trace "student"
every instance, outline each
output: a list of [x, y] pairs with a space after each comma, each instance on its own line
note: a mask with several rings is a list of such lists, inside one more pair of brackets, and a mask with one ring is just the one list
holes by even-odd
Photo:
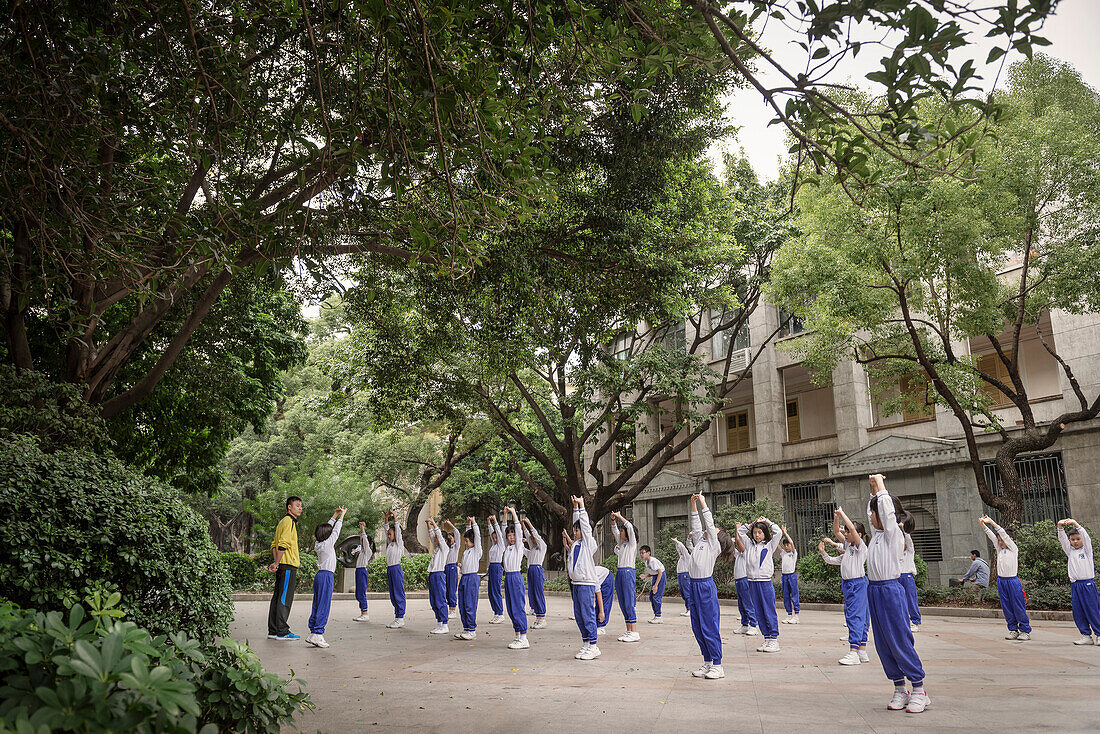
[[606, 635], [607, 627], [614, 602], [616, 578], [604, 565], [595, 565], [598, 583], [596, 587], [596, 617], [597, 635]]
[[1083, 636], [1073, 644], [1080, 645], [1094, 644], [1092, 634], [1096, 635], [1095, 644], [1100, 645], [1100, 600], [1095, 582], [1095, 569], [1091, 539], [1086, 529], [1072, 519], [1058, 520], [1058, 539], [1068, 559], [1068, 573], [1071, 583], [1071, 600], [1073, 619]]
[[367, 534], [365, 522], [359, 522], [360, 534], [360, 546], [356, 554], [355, 585], [356, 598], [359, 604], [360, 615], [352, 621], [363, 622], [369, 621], [367, 594], [369, 578], [368, 573], [368, 564], [373, 556], [373, 550], [370, 539]]
[[741, 523], [735, 521], [734, 548], [734, 580], [741, 625], [737, 632], [744, 635], [753, 636], [758, 634], [756, 613], [752, 603], [752, 596], [748, 580], [746, 549], [740, 534]]
[[[840, 566], [844, 604], [845, 621], [848, 631], [849, 652], [839, 660], [839, 664], [847, 666], [870, 662], [866, 649], [870, 620], [867, 594], [868, 582], [865, 572], [865, 567], [868, 547], [864, 539], [865, 527], [861, 522], [851, 520], [838, 507], [834, 512], [833, 533], [842, 542], [838, 543], [828, 538], [818, 544], [819, 553], [827, 564]], [[824, 545], [826, 541], [841, 551], [841, 556], [835, 557], [826, 553]]]
[[662, 623], [662, 606], [666, 577], [664, 564], [660, 560], [653, 556], [651, 548], [646, 544], [640, 547], [640, 554], [645, 566], [644, 580], [652, 578], [650, 590], [650, 601], [654, 616], [648, 623], [657, 624]]
[[[691, 559], [691, 551], [689, 547], [684, 545], [679, 539], [673, 537], [673, 542], [676, 548], [678, 554], [677, 569], [676, 567], [679, 590], [685, 606], [685, 610], [680, 613], [680, 616], [686, 616], [690, 617], [690, 576], [689, 572]], [[691, 543], [690, 532], [688, 535], [688, 543]]]
[[489, 563], [486, 576], [488, 588], [488, 597], [494, 616], [490, 619], [489, 624], [501, 624], [504, 620], [504, 604], [501, 590], [504, 574], [502, 562], [506, 544], [495, 514], [487, 516], [491, 543], [489, 550]]
[[782, 547], [780, 552], [781, 562], [781, 584], [784, 608], [788, 616], [783, 622], [789, 624], [799, 624], [798, 614], [800, 610], [799, 594], [797, 572], [797, 561], [798, 555], [793, 541], [787, 532], [787, 528], [784, 525], [781, 529], [783, 536]]
[[400, 525], [392, 512], [386, 512], [386, 526], [387, 542], [385, 553], [387, 565], [387, 583], [391, 603], [394, 608], [395, 618], [386, 628], [393, 629], [406, 627], [404, 618], [406, 607], [404, 574], [401, 564], [401, 559], [405, 552]]
[[757, 652], [772, 653], [780, 651], [778, 640], [779, 631], [775, 600], [775, 592], [772, 580], [774, 573], [774, 555], [782, 537], [780, 526], [761, 516], [748, 526], [743, 525], [738, 528], [738, 533], [745, 550], [749, 597], [764, 639], [763, 643], [757, 648]]
[[470, 640], [476, 639], [476, 615], [479, 593], [480, 577], [478, 573], [482, 550], [482, 544], [479, 526], [473, 517], [468, 517], [466, 530], [463, 539], [465, 549], [461, 559], [461, 576], [457, 592], [458, 596], [460, 615], [463, 631], [454, 635], [455, 639]]
[[615, 589], [619, 599], [619, 605], [626, 623], [626, 633], [617, 639], [621, 642], [636, 642], [640, 640], [640, 635], [637, 631], [636, 600], [636, 586], [637, 578], [635, 565], [638, 543], [633, 525], [620, 514], [612, 511], [611, 516], [613, 534], [617, 541], [615, 548], [617, 559], [617, 568], [614, 581]]
[[592, 557], [597, 547], [582, 497], [571, 497], [573, 508], [573, 537], [571, 543], [567, 534], [563, 533], [564, 539], [567, 543], [565, 560], [572, 586], [574, 616], [581, 634], [583, 646], [574, 657], [580, 660], [593, 660], [602, 654], [597, 645], [596, 614], [597, 610], [596, 589], [597, 581], [596, 566]]
[[437, 621], [437, 625], [430, 634], [447, 634], [449, 617], [446, 595], [446, 575], [445, 568], [450, 549], [444, 534], [431, 518], [425, 520], [432, 549], [432, 553], [428, 567], [428, 581], [429, 601]]
[[904, 536], [904, 545], [901, 560], [901, 574], [900, 579], [906, 594], [908, 617], [910, 621], [910, 630], [915, 633], [919, 631], [922, 620], [920, 612], [918, 594], [916, 582], [915, 547], [911, 535], [915, 527], [915, 519], [909, 514], [902, 524], [902, 528]]
[[[889, 495], [885, 487], [883, 474], [869, 476], [871, 496], [867, 511], [870, 524], [873, 530], [867, 556], [868, 594], [869, 609], [877, 653], [887, 676], [894, 684], [895, 690], [887, 709], [892, 710], [905, 710], [911, 713], [920, 713], [930, 706], [930, 700], [924, 688], [924, 671], [914, 646], [913, 633], [909, 630], [905, 593], [900, 581], [900, 558], [904, 541], [901, 526], [907, 514], [898, 499]], [[911, 681], [912, 691], [906, 691], [905, 679]]]
[[273, 561], [268, 567], [269, 572], [275, 574], [275, 582], [269, 609], [267, 638], [282, 641], [293, 641], [301, 638], [289, 629], [289, 619], [300, 561], [298, 546], [297, 521], [304, 509], [302, 500], [296, 496], [289, 496], [285, 503], [286, 514], [278, 522], [271, 544]]
[[314, 534], [315, 538], [315, 551], [317, 556], [318, 570], [314, 576], [312, 608], [308, 623], [310, 633], [305, 640], [310, 644], [320, 648], [326, 648], [330, 646], [323, 636], [330, 612], [335, 577], [336, 561], [335, 545], [338, 540], [346, 507], [340, 506], [329, 520], [316, 526]]
[[523, 519], [526, 546], [524, 553], [527, 559], [527, 573], [528, 601], [537, 620], [530, 626], [534, 629], [546, 628], [545, 575], [543, 563], [548, 549], [547, 544], [527, 518]]
[[988, 516], [983, 516], [978, 520], [989, 539], [997, 549], [997, 572], [996, 585], [1004, 617], [1009, 631], [1005, 638], [1009, 640], [1029, 641], [1031, 629], [1029, 618], [1026, 611], [1026, 598], [1018, 575], [1018, 548], [1008, 533]]
[[504, 586], [506, 605], [516, 636], [508, 646], [509, 649], [528, 649], [530, 644], [527, 638], [526, 592], [522, 570], [522, 564], [524, 557], [524, 547], [522, 542], [523, 530], [516, 511], [514, 507], [509, 507], [506, 511], [512, 515], [513, 521], [506, 531], [506, 545], [502, 560], [504, 575]]
[[458, 566], [459, 556], [462, 546], [461, 533], [448, 519], [442, 523], [444, 528], [448, 533], [448, 544], [449, 548], [444, 569], [446, 582], [446, 599], [449, 610], [449, 617], [455, 617], [457, 605], [457, 589], [459, 578], [459, 570]]
[[726, 677], [722, 666], [722, 649], [720, 627], [720, 608], [717, 595], [717, 589], [713, 576], [713, 566], [721, 552], [721, 545], [712, 515], [701, 494], [692, 494], [691, 499], [691, 513], [689, 517], [689, 526], [694, 544], [689, 572], [691, 593], [691, 625], [703, 658], [703, 665], [691, 673], [695, 678], [718, 679]]

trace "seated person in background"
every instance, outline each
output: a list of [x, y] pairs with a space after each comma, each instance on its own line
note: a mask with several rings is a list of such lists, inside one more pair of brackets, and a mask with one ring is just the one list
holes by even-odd
[[976, 549], [971, 551], [972, 563], [965, 575], [958, 580], [961, 584], [968, 580], [980, 587], [985, 588], [989, 586], [990, 569], [987, 563], [981, 559], [979, 550]]

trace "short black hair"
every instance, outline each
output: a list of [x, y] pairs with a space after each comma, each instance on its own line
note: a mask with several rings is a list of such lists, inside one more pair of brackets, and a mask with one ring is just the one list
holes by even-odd
[[314, 532], [314, 537], [317, 542], [323, 542], [332, 536], [333, 525], [327, 521], [317, 525]]
[[287, 498], [285, 503], [285, 507], [288, 508], [294, 501], [302, 502], [301, 498], [297, 496], [292, 495]]
[[463, 537], [474, 543], [475, 538], [475, 534], [473, 528], [469, 528], [464, 531]]
[[978, 549], [974, 549], [969, 552], [973, 555], [980, 558], [981, 554], [979, 550]]
[[765, 522], [758, 521], [753, 523], [750, 527], [750, 538], [752, 533], [758, 526], [762, 530], [765, 542], [770, 542], [772, 534], [769, 524]]
[[910, 514], [906, 512], [906, 517], [901, 522], [901, 526], [904, 533], [911, 534], [915, 529], [915, 518]]
[[646, 545], [642, 545], [639, 550], [647, 552], [652, 553], [650, 546]]

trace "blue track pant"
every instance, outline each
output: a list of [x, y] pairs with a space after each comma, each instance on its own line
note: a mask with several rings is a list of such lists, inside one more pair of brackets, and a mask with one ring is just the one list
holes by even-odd
[[867, 644], [870, 619], [868, 596], [868, 579], [864, 576], [842, 580], [842, 590], [844, 598], [844, 611], [846, 624], [848, 628], [848, 638], [851, 649], [859, 649]]
[[504, 574], [502, 563], [490, 563], [487, 572], [488, 596], [491, 607], [495, 615], [502, 615], [504, 608], [501, 588]]
[[572, 593], [574, 608], [574, 617], [577, 623], [583, 642], [596, 645], [597, 639], [595, 585], [573, 584]]
[[480, 578], [477, 573], [463, 574], [460, 580], [457, 592], [459, 603], [459, 611], [464, 631], [475, 631]]
[[504, 589], [508, 612], [513, 624], [514, 631], [518, 634], [527, 634], [527, 617], [525, 609], [526, 599], [523, 574], [518, 571], [505, 573], [504, 584]]
[[446, 583], [446, 600], [448, 607], [453, 608], [457, 607], [457, 590], [459, 578], [459, 570], [457, 564], [447, 564], [445, 567]]
[[355, 594], [361, 612], [366, 613], [368, 610], [368, 603], [367, 596], [369, 579], [367, 567], [357, 567], [355, 571]]
[[637, 619], [636, 612], [636, 568], [620, 567], [616, 571], [614, 580], [615, 592], [618, 596], [620, 608], [627, 623], [636, 623]]
[[904, 573], [899, 577], [906, 594], [908, 617], [911, 623], [919, 626], [922, 620], [920, 612], [917, 587], [914, 575], [910, 573]]
[[404, 575], [402, 566], [398, 564], [387, 566], [387, 583], [390, 599], [395, 611], [395, 618], [400, 619], [404, 618], [406, 607]]
[[740, 616], [741, 626], [757, 627], [757, 616], [753, 604], [752, 594], [747, 576], [739, 579], [735, 579], [735, 588]]
[[546, 613], [545, 590], [544, 592], [545, 576], [543, 565], [528, 565], [527, 576], [528, 594], [530, 607], [535, 615], [539, 618], [545, 617]]
[[334, 572], [320, 569], [315, 575], [313, 585], [312, 611], [308, 623], [310, 632], [316, 634], [323, 634], [329, 617], [334, 583]]
[[703, 659], [719, 666], [722, 660], [722, 646], [720, 632], [720, 611], [716, 585], [712, 577], [691, 579], [692, 601], [690, 609], [692, 630], [699, 645]]
[[1071, 597], [1073, 618], [1080, 632], [1084, 635], [1095, 634], [1100, 636], [1100, 599], [1094, 579], [1075, 581], [1071, 583]]
[[428, 588], [430, 605], [439, 624], [447, 624], [448, 620], [448, 609], [446, 601], [446, 575], [444, 571], [436, 571], [428, 573]]
[[1026, 611], [1026, 601], [1021, 582], [1018, 577], [1003, 577], [997, 576], [996, 584], [1005, 620], [1009, 630], [1014, 631], [1030, 633], [1031, 629], [1029, 618]]
[[752, 609], [755, 613], [759, 628], [765, 639], [776, 639], [779, 634], [779, 626], [775, 603], [775, 589], [771, 580], [765, 580], [759, 581], [749, 580], [748, 583]]
[[782, 574], [782, 592], [784, 608], [789, 617], [792, 613], [797, 614], [800, 610], [800, 603], [797, 573]]
[[[602, 583], [600, 587], [602, 605], [604, 613], [603, 617], [597, 619], [597, 627], [605, 627], [609, 621], [615, 597], [615, 577], [609, 574]], [[595, 601], [593, 603], [595, 607]]]
[[913, 634], [910, 630], [904, 590], [898, 578], [881, 581], [869, 581], [868, 598], [876, 651], [887, 676], [896, 686], [904, 684], [905, 679], [909, 679], [914, 688], [923, 685], [924, 673], [922, 665], [915, 649]]
[[651, 590], [650, 595], [651, 606], [655, 617], [660, 619], [662, 612], [662, 606], [667, 574], [662, 572], [660, 580]]
[[691, 603], [691, 591], [690, 576], [686, 571], [677, 575], [680, 594], [684, 602], [686, 608], [690, 613]]

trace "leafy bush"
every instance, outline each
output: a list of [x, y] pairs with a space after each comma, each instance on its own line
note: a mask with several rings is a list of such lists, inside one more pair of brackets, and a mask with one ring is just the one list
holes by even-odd
[[799, 588], [799, 594], [801, 603], [843, 603], [844, 599], [842, 590], [839, 581], [836, 583], [802, 582], [800, 579]]
[[235, 590], [242, 590], [252, 588], [258, 581], [262, 581], [262, 572], [255, 559], [246, 554], [231, 552], [225, 552], [221, 554], [221, 559], [229, 577], [231, 588]]
[[927, 564], [919, 554], [914, 556], [914, 561], [916, 569], [916, 573], [914, 575], [915, 582], [918, 589], [925, 587], [928, 579], [928, 569]]
[[30, 438], [17, 436], [0, 444], [0, 506], [8, 509], [0, 518], [0, 589], [15, 603], [44, 611], [61, 610], [97, 591], [120, 591], [126, 617], [156, 633], [180, 631], [208, 640], [226, 633], [233, 613], [228, 575], [210, 539], [206, 522], [184, 503], [174, 489], [130, 469], [117, 459], [101, 457], [84, 450], [61, 450], [47, 455]]
[[[314, 577], [318, 569], [317, 556], [307, 552], [300, 552], [300, 564], [296, 580], [295, 592], [300, 593], [312, 592]], [[261, 588], [268, 591], [273, 591], [275, 575], [265, 570], [273, 561], [273, 555], [270, 548], [252, 556], [254, 564], [258, 570], [258, 576]]]
[[1028, 608], [1036, 610], [1068, 610], [1072, 608], [1071, 592], [1068, 580], [1064, 583], [1052, 584], [1028, 584], [1025, 588]]
[[544, 588], [548, 591], [555, 591], [566, 592], [570, 591], [570, 585], [568, 577], [565, 573], [552, 578], [546, 579]]
[[27, 370], [17, 373], [11, 365], [3, 363], [0, 367], [0, 394], [5, 398], [0, 403], [0, 441], [6, 442], [16, 435], [29, 436], [44, 452], [81, 448], [93, 450], [106, 449], [110, 444], [103, 422], [97, 411], [83, 400], [82, 392], [79, 385], [53, 382], [43, 373]]
[[[805, 584], [833, 585], [840, 589], [840, 566], [827, 564], [821, 557], [816, 549], [811, 553], [803, 554], [799, 559], [797, 565], [797, 571], [800, 585], [800, 589]], [[837, 551], [826, 546], [827, 552], [832, 550], [831, 555], [836, 555]]]
[[1019, 572], [1021, 577], [1038, 584], [1052, 585], [1057, 584], [1068, 584], [1067, 565], [1066, 556], [1057, 538], [1057, 527], [1053, 520], [1044, 520], [1039, 522], [1021, 527], [1014, 538], [1019, 549]]
[[782, 505], [771, 498], [763, 497], [750, 502], [743, 503], [736, 505], [727, 505], [720, 508], [714, 513], [716, 525], [732, 535], [735, 529], [735, 522], [748, 523], [761, 516], [766, 517], [780, 525], [784, 524], [785, 511]]
[[[427, 569], [431, 554], [416, 554], [404, 556], [401, 560], [401, 565], [404, 573], [406, 590], [423, 590], [427, 588]], [[384, 553], [377, 554], [368, 562], [369, 590], [383, 592], [388, 591], [386, 565]]]
[[[98, 593], [89, 600], [90, 613], [77, 603], [64, 615], [56, 610], [46, 613], [22, 609], [8, 601], [0, 603], [0, 721], [15, 731], [117, 731], [215, 734], [220, 731], [277, 732], [282, 722], [289, 722], [297, 709], [313, 707], [300, 681], [285, 681], [263, 670], [256, 655], [244, 645], [228, 640], [216, 647], [204, 647], [200, 641], [181, 633], [155, 637], [133, 622], [121, 620], [117, 592], [104, 601]], [[289, 691], [290, 683], [297, 683], [297, 691]]]

